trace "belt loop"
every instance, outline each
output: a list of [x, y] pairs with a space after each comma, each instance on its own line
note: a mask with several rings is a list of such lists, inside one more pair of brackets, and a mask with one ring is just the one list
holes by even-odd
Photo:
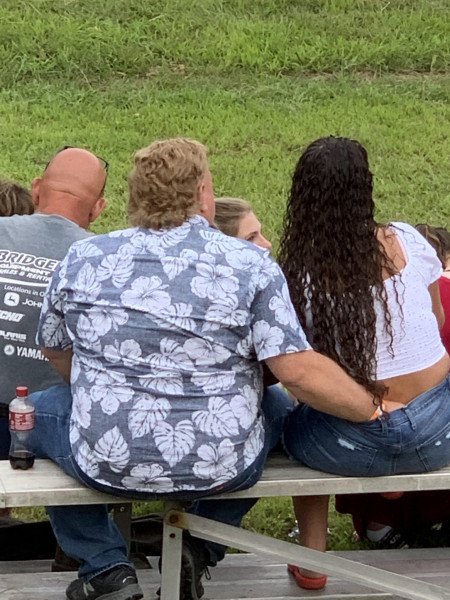
[[415, 413], [414, 409], [409, 409], [411, 408], [407, 405], [402, 409], [407, 417], [410, 423], [412, 431], [416, 431], [417, 429], [417, 425], [416, 420]]
[[378, 419], [379, 424], [380, 422], [381, 432], [381, 437], [386, 437], [388, 434], [388, 428], [389, 414], [382, 414]]

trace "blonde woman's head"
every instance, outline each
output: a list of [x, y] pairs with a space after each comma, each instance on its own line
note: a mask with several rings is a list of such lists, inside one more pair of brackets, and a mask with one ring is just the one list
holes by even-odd
[[267, 249], [271, 249], [271, 243], [262, 234], [261, 224], [254, 213], [249, 202], [240, 198], [223, 197], [215, 199], [215, 226], [227, 235], [249, 241], [263, 248]]

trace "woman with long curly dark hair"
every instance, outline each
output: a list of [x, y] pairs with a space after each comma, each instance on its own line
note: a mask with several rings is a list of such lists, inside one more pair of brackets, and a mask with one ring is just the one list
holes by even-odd
[[[374, 217], [373, 185], [366, 150], [354, 139], [327, 137], [312, 142], [300, 157], [294, 173], [286, 214], [279, 259], [286, 276], [296, 311], [314, 349], [336, 361], [374, 396], [374, 417], [366, 423], [354, 423], [327, 415], [300, 403], [288, 417], [284, 438], [286, 449], [293, 458], [312, 468], [341, 475], [373, 476], [434, 470], [450, 463], [450, 381], [448, 377], [450, 359], [440, 339], [439, 330], [444, 318], [439, 295], [438, 281], [442, 268], [434, 250], [412, 226], [402, 223], [378, 224]], [[294, 498], [294, 506], [300, 529], [300, 544], [325, 551], [328, 508], [328, 496]], [[289, 566], [301, 587], [319, 588], [325, 586], [326, 576]]]

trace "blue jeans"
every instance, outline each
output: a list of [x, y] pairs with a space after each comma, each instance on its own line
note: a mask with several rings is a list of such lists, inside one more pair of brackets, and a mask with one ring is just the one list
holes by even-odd
[[[265, 448], [253, 465], [253, 472], [241, 482], [233, 481], [233, 485], [224, 486], [221, 493], [243, 489], [247, 489], [257, 483], [261, 476], [266, 462], [268, 453], [276, 447], [281, 440], [284, 424], [287, 416], [292, 409], [292, 402], [285, 391], [275, 385], [265, 388], [261, 406], [265, 416]], [[188, 512], [235, 526], [240, 526], [242, 519], [258, 500], [256, 497], [236, 500], [200, 500], [193, 503]], [[223, 559], [227, 548], [226, 546], [213, 542], [204, 542], [206, 550], [209, 555], [209, 566], [215, 566], [217, 562]]]
[[[120, 532], [108, 513], [107, 505], [88, 505], [84, 506], [68, 506], [46, 507], [57, 541], [66, 554], [80, 561], [79, 576], [88, 580], [115, 566], [122, 564], [131, 564], [128, 558], [126, 545]], [[54, 461], [69, 475], [87, 484], [80, 477], [70, 448], [69, 433], [72, 399], [69, 386], [55, 386], [48, 390], [34, 393], [30, 397], [35, 406], [35, 427], [30, 442], [31, 448], [39, 458], [48, 458]], [[285, 418], [291, 405], [290, 401], [286, 394], [278, 388], [269, 388], [263, 399], [262, 407], [265, 417], [267, 436], [264, 450], [252, 466], [251, 473], [247, 468], [244, 480], [234, 479], [232, 487], [225, 486], [220, 489], [220, 493], [249, 487], [255, 483], [261, 475], [268, 452], [280, 440]], [[245, 500], [212, 501], [214, 508], [207, 510], [208, 515], [225, 523], [238, 524], [254, 502]], [[220, 558], [213, 546], [211, 552], [211, 564]], [[202, 514], [202, 504], [211, 502], [200, 501], [195, 505], [200, 507], [196, 514]]]
[[8, 459], [11, 439], [10, 438], [9, 428], [8, 417], [0, 417], [0, 460]]
[[319, 412], [304, 404], [298, 406], [291, 412], [286, 421], [283, 437], [285, 449], [292, 458], [312, 468], [337, 475], [372, 477], [394, 474], [426, 472], [436, 470], [450, 464], [450, 375], [440, 384], [417, 397], [404, 407], [386, 415], [364, 423], [354, 423]]

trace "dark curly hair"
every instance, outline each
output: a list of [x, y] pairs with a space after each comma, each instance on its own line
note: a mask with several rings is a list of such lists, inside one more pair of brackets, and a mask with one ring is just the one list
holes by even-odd
[[365, 148], [354, 139], [327, 137], [312, 142], [302, 154], [295, 169], [284, 221], [284, 230], [280, 244], [279, 261], [286, 276], [295, 308], [303, 326], [309, 330], [308, 311], [312, 320], [312, 336], [310, 340], [315, 350], [326, 355], [341, 365], [348, 374], [374, 395], [374, 404], [379, 404], [387, 390], [383, 384], [376, 381], [376, 316], [374, 304], [375, 298], [382, 304], [385, 316], [385, 328], [390, 340], [390, 350], [392, 354], [392, 338], [391, 317], [388, 309], [387, 296], [383, 283], [383, 269], [391, 276], [397, 272], [377, 237], [378, 223], [374, 220], [373, 183]]

